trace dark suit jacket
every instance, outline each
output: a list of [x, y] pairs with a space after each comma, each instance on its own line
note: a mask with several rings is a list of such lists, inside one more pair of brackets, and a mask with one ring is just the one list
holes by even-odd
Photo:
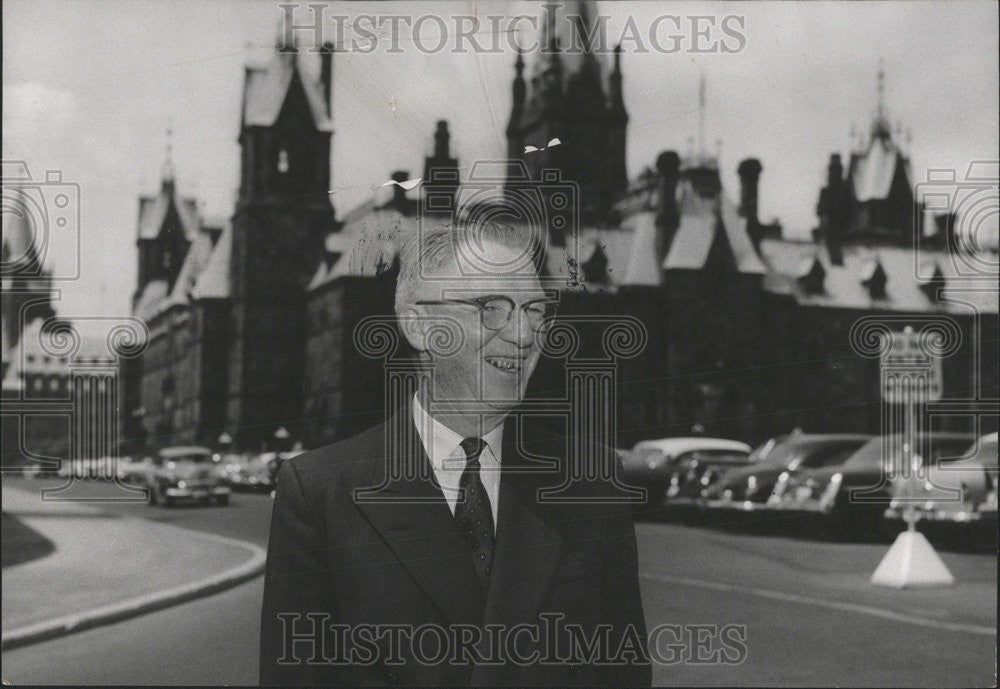
[[[271, 527], [262, 616], [260, 681], [264, 685], [650, 685], [651, 669], [645, 654], [646, 633], [638, 585], [635, 535], [629, 505], [606, 500], [619, 494], [608, 480], [569, 480], [558, 501], [537, 498], [539, 488], [555, 489], [573, 476], [563, 460], [565, 438], [525, 435], [523, 424], [511, 416], [505, 427], [496, 540], [490, 584], [485, 592], [412, 423], [411, 409], [405, 408], [387, 422], [356, 437], [287, 460], [280, 470]], [[591, 459], [608, 471], [618, 460], [606, 448], [591, 448]], [[560, 459], [546, 465], [538, 456]]]

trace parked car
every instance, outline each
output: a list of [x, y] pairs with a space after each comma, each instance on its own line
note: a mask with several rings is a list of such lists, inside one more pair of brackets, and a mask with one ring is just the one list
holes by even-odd
[[632, 450], [624, 453], [622, 459], [625, 479], [631, 484], [647, 489], [647, 504], [652, 505], [660, 504], [663, 500], [677, 464], [696, 453], [703, 461], [713, 457], [742, 457], [744, 462], [752, 450], [746, 443], [725, 439], [697, 437], [682, 437], [642, 441], [636, 444]]
[[[905, 446], [902, 434], [872, 438], [841, 464], [803, 471], [782, 473], [767, 504], [769, 508], [818, 515], [825, 519], [828, 530], [838, 535], [848, 534], [868, 536], [879, 535], [885, 532], [884, 512], [890, 500], [890, 477], [899, 471], [910, 452]], [[952, 461], [962, 457], [973, 436], [963, 433], [924, 433], [916, 435], [913, 455], [923, 465]]]
[[708, 491], [722, 476], [733, 470], [746, 468], [751, 462], [751, 447], [743, 448], [715, 449], [699, 449], [689, 452], [678, 458], [671, 470], [664, 497], [665, 501], [676, 505], [691, 504], [703, 507]]
[[207, 448], [196, 446], [173, 446], [164, 448], [148, 461], [130, 466], [122, 481], [148, 490], [148, 500], [151, 505], [161, 503], [166, 506], [171, 506], [180, 501], [216, 502], [221, 505], [228, 504], [231, 490], [225, 483], [222, 468], [214, 461], [212, 451]]
[[963, 459], [943, 464], [930, 464], [922, 477], [915, 472], [908, 478], [898, 477], [893, 481], [891, 503], [885, 514], [887, 519], [902, 522], [908, 507], [912, 507], [920, 520], [932, 522], [974, 522], [985, 520], [995, 527], [997, 511], [998, 433], [993, 433], [981, 437], [965, 450]]
[[223, 456], [222, 462], [227, 483], [236, 491], [269, 491], [273, 489], [274, 483], [268, 455], [273, 455], [273, 453], [266, 453], [262, 455], [256, 455], [248, 454]]
[[750, 466], [732, 469], [705, 490], [706, 506], [713, 509], [751, 511], [764, 508], [782, 474], [792, 475], [801, 470], [806, 470], [841, 464], [871, 438], [871, 435], [851, 434], [818, 434], [794, 433], [768, 440], [754, 451], [750, 458]]
[[153, 457], [148, 455], [140, 457], [130, 457], [124, 458], [119, 462], [117, 470], [117, 476], [119, 480], [125, 483], [136, 484], [140, 482], [140, 478], [150, 471], [153, 466]]

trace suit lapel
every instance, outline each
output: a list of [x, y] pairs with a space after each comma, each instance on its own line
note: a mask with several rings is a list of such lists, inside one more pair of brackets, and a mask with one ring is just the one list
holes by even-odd
[[434, 478], [433, 471], [412, 420], [412, 413], [409, 405], [389, 419], [380, 459], [374, 463], [369, 485], [380, 487], [357, 496], [357, 505], [415, 581], [449, 622], [479, 624], [482, 619], [484, 595], [473, 565], [470, 553], [462, 539], [441, 489]]
[[551, 478], [554, 473], [524, 473], [524, 468], [533, 466], [518, 450], [518, 425], [516, 415], [511, 415], [504, 431], [504, 447], [501, 459], [501, 480], [497, 537], [493, 560], [493, 570], [486, 603], [484, 623], [500, 623], [511, 624], [534, 621], [540, 604], [554, 574], [561, 554], [562, 536], [539, 515], [536, 493], [538, 487], [545, 484], [545, 477]]

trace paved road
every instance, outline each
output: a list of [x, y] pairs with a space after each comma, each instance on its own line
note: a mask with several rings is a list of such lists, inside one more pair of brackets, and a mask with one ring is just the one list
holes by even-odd
[[[689, 625], [679, 630], [664, 627], [662, 659], [677, 661], [655, 667], [655, 683], [688, 685], [993, 686], [996, 614], [996, 556], [947, 553], [944, 558], [960, 583], [952, 589], [928, 592], [887, 591], [867, 586], [865, 575], [885, 550], [885, 545], [817, 543], [776, 537], [740, 535], [663, 523], [642, 523], [638, 527], [643, 591], [648, 623]], [[110, 626], [3, 653], [3, 678], [14, 684], [252, 684], [256, 682], [257, 619], [262, 587], [259, 579], [220, 594]], [[268, 496], [237, 494], [230, 507], [156, 508], [141, 506], [113, 507], [163, 521], [264, 544], [271, 505]], [[703, 625], [731, 626], [728, 655], [716, 652], [719, 639]], [[699, 634], [708, 646], [692, 643]]]

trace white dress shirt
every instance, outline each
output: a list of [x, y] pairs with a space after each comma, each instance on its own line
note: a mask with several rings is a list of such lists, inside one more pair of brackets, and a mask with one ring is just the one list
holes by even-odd
[[[454, 516], [460, 489], [460, 480], [467, 463], [465, 451], [461, 448], [462, 436], [433, 418], [423, 407], [415, 394], [413, 405], [413, 417], [415, 425], [438, 482], [442, 489], [451, 511]], [[498, 519], [497, 513], [499, 496], [501, 447], [503, 430], [503, 423], [483, 436], [485, 446], [480, 456], [480, 477], [490, 502], [495, 533]]]

